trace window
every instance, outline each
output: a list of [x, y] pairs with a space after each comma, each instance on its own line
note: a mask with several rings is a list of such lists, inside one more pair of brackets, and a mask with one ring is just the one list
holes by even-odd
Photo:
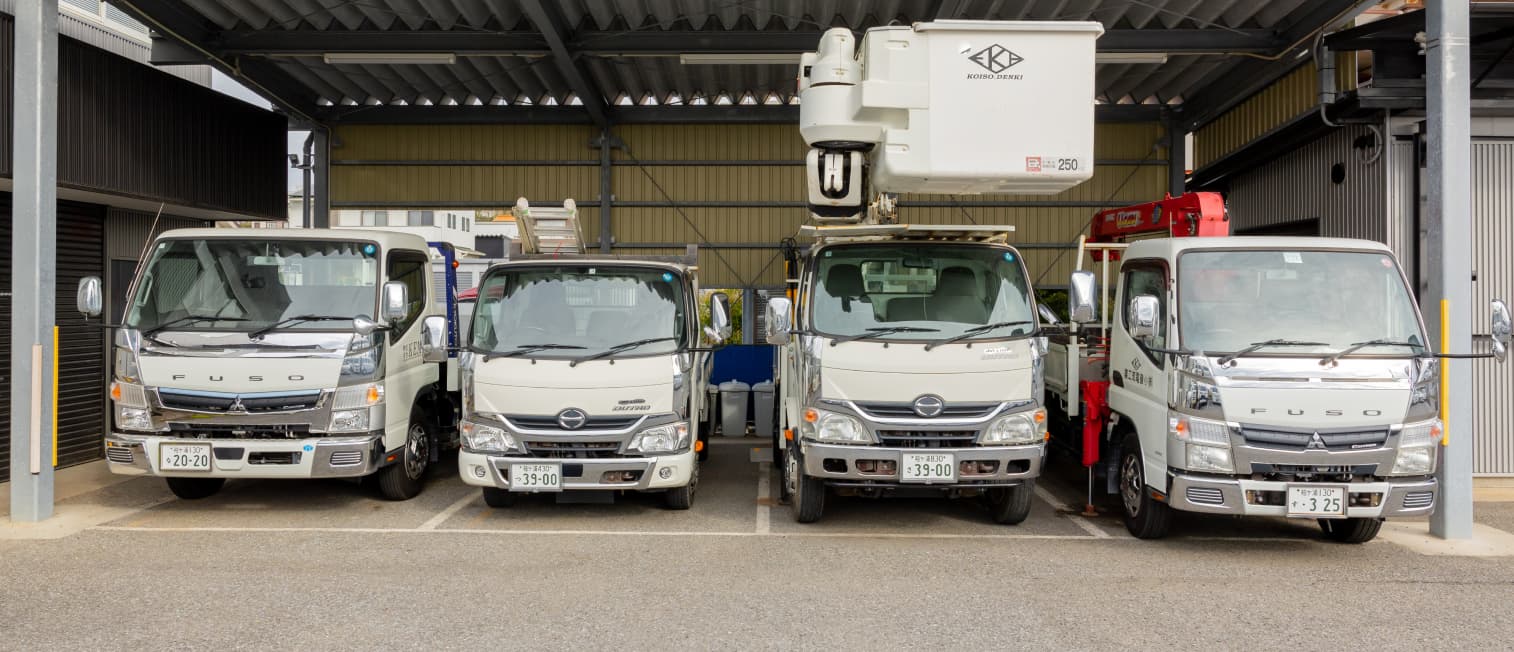
[[[1128, 264], [1123, 280], [1124, 286], [1123, 299], [1126, 307], [1121, 312], [1120, 319], [1128, 331], [1129, 326], [1126, 322], [1129, 307], [1137, 296], [1150, 295], [1156, 297], [1158, 302], [1158, 310], [1155, 336], [1150, 340], [1150, 344], [1158, 348], [1166, 348], [1167, 330], [1168, 301], [1166, 269], [1157, 263]], [[1160, 366], [1161, 357], [1148, 351], [1146, 355]]]
[[414, 252], [402, 251], [390, 254], [387, 281], [399, 281], [407, 287], [407, 309], [405, 318], [391, 326], [391, 341], [396, 341], [402, 337], [416, 320], [425, 307], [427, 294], [426, 279], [426, 270], [429, 264], [425, 256]]
[[449, 213], [447, 216], [447, 228], [452, 229], [457, 229], [457, 215]]
[[434, 211], [408, 211], [407, 222], [408, 226], [435, 226]]
[[388, 226], [388, 221], [387, 211], [367, 210], [363, 210], [361, 216], [361, 226]]
[[462, 230], [465, 232], [471, 232], [471, 219], [464, 217], [462, 220]]
[[475, 350], [508, 352], [540, 342], [575, 347], [570, 350], [544, 350], [526, 355], [541, 357], [572, 357], [602, 352], [614, 346], [644, 340], [642, 344], [624, 352], [626, 357], [671, 353], [683, 347], [688, 323], [682, 278], [671, 271], [658, 268], [565, 266], [561, 267], [518, 267], [488, 274], [482, 282], [471, 330]]

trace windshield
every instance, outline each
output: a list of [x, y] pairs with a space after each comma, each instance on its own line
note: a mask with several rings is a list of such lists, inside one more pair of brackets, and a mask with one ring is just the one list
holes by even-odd
[[827, 248], [818, 254], [812, 310], [813, 329], [829, 335], [850, 336], [873, 332], [877, 338], [935, 340], [959, 335], [976, 326], [1006, 322], [1025, 322], [972, 334], [968, 339], [992, 339], [1029, 334], [1035, 330], [1034, 308], [1025, 273], [1017, 254], [1004, 248], [976, 245], [890, 244], [847, 245]]
[[520, 354], [529, 357], [585, 357], [616, 346], [643, 340], [657, 340], [625, 351], [617, 357], [631, 357], [669, 353], [678, 350], [685, 336], [686, 313], [681, 276], [663, 269], [621, 266], [517, 267], [488, 275], [480, 287], [472, 324], [472, 348], [477, 351], [508, 353], [529, 348]]
[[[374, 315], [377, 296], [377, 247], [370, 243], [334, 241], [202, 239], [161, 240], [155, 247], [141, 277], [124, 325], [145, 330], [169, 324], [174, 330], [253, 330], [299, 315]], [[326, 330], [351, 328], [345, 324], [328, 320], [289, 324], [288, 329]]]
[[[1353, 344], [1376, 340], [1425, 344], [1414, 304], [1393, 257], [1383, 252], [1250, 250], [1242, 251], [1189, 251], [1179, 259], [1179, 325], [1183, 348], [1208, 352], [1234, 352], [1256, 343], [1276, 339], [1316, 342], [1323, 344], [1258, 350], [1257, 355], [1310, 355], [1341, 350]], [[1361, 354], [1414, 354], [1417, 347], [1374, 344], [1360, 349]]]

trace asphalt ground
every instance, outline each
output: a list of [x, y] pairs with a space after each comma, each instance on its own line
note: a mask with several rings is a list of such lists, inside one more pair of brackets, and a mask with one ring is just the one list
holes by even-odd
[[[665, 511], [658, 495], [623, 496], [613, 504], [559, 504], [548, 496], [527, 497], [510, 509], [492, 509], [444, 463], [418, 499], [386, 503], [355, 481], [242, 481], [203, 501], [176, 501], [157, 478], [135, 479], [67, 500], [144, 506], [60, 540], [0, 540], [0, 649], [627, 649], [882, 649], [926, 646], [943, 649], [1283, 649], [1508, 649], [1514, 645], [1514, 557], [1428, 557], [1382, 539], [1358, 547], [1323, 542], [1312, 521], [1180, 517], [1172, 537], [1157, 542], [1132, 540], [1114, 516], [1080, 517], [1084, 481], [1077, 468], [1057, 464], [1047, 471], [1030, 518], [1020, 526], [995, 526], [975, 500], [832, 498], [821, 523], [800, 526], [777, 501], [777, 479], [754, 440], [721, 440], [712, 449], [692, 511]], [[1478, 504], [1479, 522], [1514, 531], [1514, 503]]]

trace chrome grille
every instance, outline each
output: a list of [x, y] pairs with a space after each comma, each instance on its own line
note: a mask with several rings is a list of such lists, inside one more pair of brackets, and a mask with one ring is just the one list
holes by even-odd
[[961, 448], [975, 446], [978, 431], [920, 431], [880, 430], [877, 434], [881, 445], [889, 447], [906, 448]]
[[134, 462], [134, 453], [128, 448], [111, 446], [106, 449], [106, 455], [108, 460], [115, 463], [130, 464]]
[[1222, 491], [1218, 489], [1209, 487], [1188, 487], [1186, 491], [1186, 497], [1189, 502], [1201, 504], [1216, 505], [1224, 505], [1224, 496]]
[[[1270, 447], [1303, 450], [1311, 443], [1316, 431], [1275, 430], [1242, 426], [1241, 433], [1246, 442]], [[1388, 430], [1384, 429], [1349, 431], [1319, 431], [1318, 436], [1328, 450], [1347, 450], [1357, 447], [1372, 447], [1384, 445], [1388, 438]]]
[[1430, 507], [1434, 501], [1434, 492], [1410, 492], [1405, 495], [1403, 501], [1403, 507], [1406, 509], [1420, 509]]
[[[912, 403], [902, 402], [859, 402], [854, 405], [869, 416], [883, 418], [922, 418], [915, 411]], [[985, 417], [999, 407], [999, 403], [946, 403], [940, 415], [931, 418], [938, 419], [955, 418], [960, 419]]]
[[527, 441], [526, 446], [528, 451], [533, 457], [548, 458], [571, 459], [608, 458], [618, 456], [620, 444], [616, 442], [561, 442]]
[[362, 451], [338, 451], [331, 454], [330, 461], [330, 466], [355, 466], [362, 463], [364, 454]]
[[208, 392], [193, 392], [159, 388], [158, 395], [163, 407], [171, 409], [207, 412], [231, 412], [235, 406], [240, 405], [239, 411], [250, 413], [280, 412], [312, 409], [319, 404], [321, 394], [320, 390], [284, 393], [239, 394]]
[[[506, 419], [512, 424], [520, 428], [536, 430], [562, 430], [555, 415], [507, 415]], [[641, 417], [633, 416], [629, 417], [619, 416], [590, 416], [579, 430], [623, 430], [633, 425]]]

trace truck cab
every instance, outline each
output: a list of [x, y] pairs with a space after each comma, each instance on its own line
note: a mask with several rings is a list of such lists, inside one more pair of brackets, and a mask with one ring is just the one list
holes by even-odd
[[[455, 436], [456, 400], [448, 391], [445, 341], [446, 319], [432, 295], [430, 246], [417, 236], [376, 231], [187, 229], [166, 232], [152, 243], [130, 292], [122, 323], [113, 328], [112, 429], [105, 441], [109, 470], [120, 474], [161, 476], [182, 499], [214, 495], [229, 478], [314, 478], [371, 476], [384, 498], [405, 500], [421, 492], [426, 470]], [[100, 314], [100, 279], [90, 278], [80, 283], [80, 310], [91, 316]]]
[[784, 497], [791, 501], [797, 521], [813, 522], [821, 519], [828, 489], [866, 496], [912, 493], [984, 497], [996, 522], [1017, 523], [1026, 518], [1044, 450], [1045, 420], [1040, 387], [1042, 351], [1035, 297], [1018, 251], [1007, 243], [1008, 227], [875, 225], [810, 228], [815, 241], [802, 260], [794, 299], [770, 298], [766, 320], [768, 342], [779, 346], [779, 393]]

